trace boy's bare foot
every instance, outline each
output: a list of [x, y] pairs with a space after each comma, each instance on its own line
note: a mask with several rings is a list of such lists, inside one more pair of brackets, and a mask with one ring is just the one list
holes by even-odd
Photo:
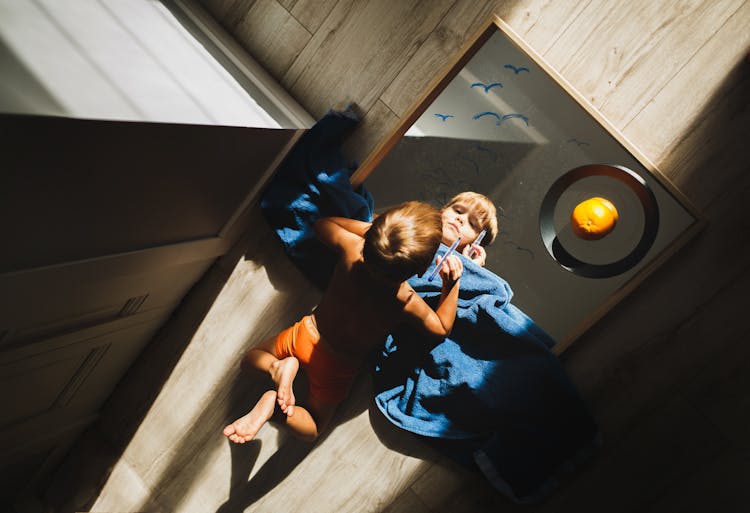
[[232, 442], [242, 444], [253, 439], [262, 426], [272, 416], [275, 406], [277, 392], [270, 390], [263, 394], [251, 411], [231, 424], [226, 426], [222, 433], [229, 438]]
[[277, 386], [277, 401], [282, 411], [288, 416], [293, 416], [295, 400], [292, 385], [299, 368], [299, 362], [295, 356], [289, 356], [272, 364], [270, 370], [271, 378]]

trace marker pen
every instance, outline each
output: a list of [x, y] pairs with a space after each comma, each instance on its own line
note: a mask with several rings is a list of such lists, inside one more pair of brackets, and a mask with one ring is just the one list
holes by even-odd
[[433, 270], [428, 277], [428, 282], [431, 282], [438, 273], [443, 263], [453, 252], [456, 248], [460, 242], [461, 238], [460, 235], [449, 248], [444, 255], [442, 259], [438, 262]]

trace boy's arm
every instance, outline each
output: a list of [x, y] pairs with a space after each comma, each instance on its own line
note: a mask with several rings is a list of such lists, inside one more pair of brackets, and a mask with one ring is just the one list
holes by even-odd
[[371, 223], [340, 217], [327, 217], [316, 220], [313, 226], [314, 231], [317, 238], [330, 247], [341, 251], [349, 247], [363, 238]]
[[435, 311], [407, 284], [409, 295], [404, 310], [408, 320], [424, 332], [441, 338], [447, 336], [452, 330], [455, 319], [459, 289], [459, 282], [463, 269], [463, 265], [458, 257], [451, 256], [442, 267], [440, 273], [443, 283], [441, 295], [438, 305]]
[[364, 238], [365, 234], [369, 229], [372, 223], [343, 217], [328, 217], [327, 219], [348, 231], [363, 238]]

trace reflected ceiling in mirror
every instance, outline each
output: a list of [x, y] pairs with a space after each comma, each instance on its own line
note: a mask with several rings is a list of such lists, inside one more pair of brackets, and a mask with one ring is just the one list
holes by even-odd
[[[500, 233], [488, 250], [487, 267], [508, 281], [514, 292], [513, 302], [558, 341], [558, 352], [564, 349], [700, 229], [703, 220], [685, 198], [594, 108], [498, 18], [493, 18], [413, 107], [397, 130], [365, 161], [353, 178], [354, 184], [363, 180], [374, 198], [378, 212], [412, 198], [441, 206], [457, 193], [469, 190], [485, 194], [498, 206]], [[613, 231], [599, 240], [584, 240], [571, 230], [571, 214], [576, 205], [592, 197], [603, 197], [616, 206], [618, 218]]]

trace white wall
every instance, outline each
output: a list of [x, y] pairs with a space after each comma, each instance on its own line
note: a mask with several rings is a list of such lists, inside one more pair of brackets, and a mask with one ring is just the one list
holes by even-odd
[[[233, 55], [232, 40], [221, 37], [209, 18], [191, 0], [0, 0], [0, 112], [57, 115], [85, 118], [262, 127], [269, 128], [310, 126], [312, 120], [283, 91], [268, 84], [261, 69], [246, 56]], [[253, 67], [249, 78], [244, 72]]]

